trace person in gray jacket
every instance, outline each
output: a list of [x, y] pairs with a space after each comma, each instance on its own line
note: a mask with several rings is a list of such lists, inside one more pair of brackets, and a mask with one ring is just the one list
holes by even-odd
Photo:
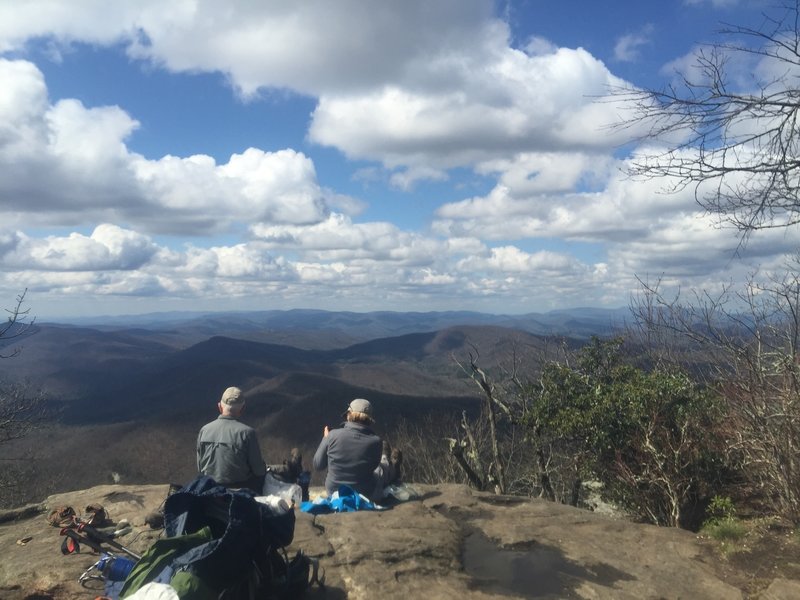
[[199, 472], [212, 478], [219, 484], [232, 488], [248, 488], [258, 494], [262, 493], [266, 465], [262, 455], [255, 430], [238, 420], [245, 407], [245, 400], [241, 390], [236, 387], [229, 387], [223, 393], [218, 406], [220, 414], [218, 418], [202, 427], [197, 438], [197, 467]]
[[327, 469], [325, 484], [328, 495], [338, 491], [340, 485], [346, 485], [372, 500], [377, 501], [383, 498], [383, 488], [396, 479], [397, 471], [384, 450], [384, 444], [379, 436], [374, 433], [370, 427], [374, 423], [370, 401], [361, 398], [351, 401], [346, 414], [346, 421], [341, 428], [331, 430], [326, 424], [323, 430], [323, 437], [313, 459], [314, 470]]

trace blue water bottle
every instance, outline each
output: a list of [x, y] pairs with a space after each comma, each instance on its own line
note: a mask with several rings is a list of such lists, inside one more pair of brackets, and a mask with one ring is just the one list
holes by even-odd
[[135, 561], [125, 557], [113, 556], [104, 556], [105, 564], [98, 566], [104, 577], [109, 581], [124, 581], [135, 565]]

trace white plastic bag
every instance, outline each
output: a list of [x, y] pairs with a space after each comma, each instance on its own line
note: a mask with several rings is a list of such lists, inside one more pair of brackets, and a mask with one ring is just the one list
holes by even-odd
[[267, 506], [274, 515], [284, 514], [291, 510], [291, 506], [282, 498], [278, 496], [270, 495], [268, 496], [257, 496], [253, 498], [257, 501]]
[[392, 484], [385, 487], [383, 491], [385, 498], [390, 496], [401, 502], [404, 502], [410, 500], [417, 499], [421, 496], [413, 487], [405, 483], [398, 484]]
[[128, 597], [131, 600], [181, 600], [176, 590], [170, 584], [151, 582], [144, 585], [137, 591]]
[[298, 484], [286, 483], [279, 480], [270, 473], [268, 471], [264, 477], [263, 496], [276, 496], [282, 499], [291, 506], [299, 506], [302, 500], [302, 489]]

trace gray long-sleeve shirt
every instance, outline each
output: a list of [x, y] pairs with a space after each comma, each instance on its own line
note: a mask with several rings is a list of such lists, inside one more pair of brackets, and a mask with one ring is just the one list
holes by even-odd
[[382, 450], [382, 439], [365, 425], [347, 421], [343, 427], [331, 430], [327, 436], [323, 438], [314, 456], [313, 463], [315, 470], [328, 469], [325, 484], [327, 492], [331, 494], [339, 489], [339, 485], [348, 485], [358, 492], [367, 496], [372, 496], [376, 486], [375, 470], [380, 463]]
[[263, 478], [266, 471], [266, 465], [262, 457], [255, 430], [230, 416], [220, 415], [217, 419], [202, 427], [197, 438], [197, 463], [198, 471], [211, 477], [220, 484], [232, 487], [247, 487], [255, 478]]

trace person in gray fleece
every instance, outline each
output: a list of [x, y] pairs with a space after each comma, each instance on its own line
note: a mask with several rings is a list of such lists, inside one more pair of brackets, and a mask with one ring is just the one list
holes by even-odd
[[245, 407], [245, 400], [241, 390], [236, 387], [229, 387], [224, 392], [218, 405], [219, 417], [201, 428], [197, 441], [197, 466], [200, 473], [210, 476], [218, 483], [231, 488], [246, 488], [261, 495], [266, 467], [260, 448], [255, 430], [238, 420]]
[[346, 421], [341, 428], [331, 429], [326, 425], [323, 430], [323, 437], [313, 459], [314, 470], [328, 469], [324, 485], [329, 496], [338, 490], [340, 485], [346, 485], [373, 501], [382, 500], [384, 487], [399, 478], [399, 461], [391, 461], [389, 452], [384, 451], [385, 445], [379, 436], [374, 433], [370, 426], [374, 423], [372, 407], [368, 400], [359, 398], [351, 401], [346, 414]]

